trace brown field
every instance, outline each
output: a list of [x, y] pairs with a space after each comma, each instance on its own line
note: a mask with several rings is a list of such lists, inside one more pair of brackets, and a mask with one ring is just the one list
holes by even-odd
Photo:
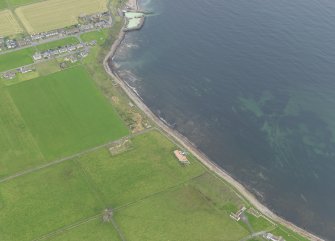
[[108, 0], [49, 0], [17, 8], [15, 12], [29, 33], [35, 33], [42, 32], [65, 27], [78, 23], [77, 18], [81, 15], [93, 14], [93, 13], [105, 11], [107, 10], [107, 4]]
[[4, 11], [0, 11], [0, 36], [8, 36], [12, 35], [17, 34], [23, 31], [22, 29], [14, 17], [11, 11], [9, 10], [2, 10]]

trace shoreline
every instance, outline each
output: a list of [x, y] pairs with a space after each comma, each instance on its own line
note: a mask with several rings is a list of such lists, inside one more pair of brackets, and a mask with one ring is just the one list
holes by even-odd
[[[236, 180], [228, 173], [211, 160], [202, 152], [195, 147], [193, 143], [184, 136], [175, 130], [172, 129], [164, 123], [156, 116], [142, 100], [125, 82], [121, 77], [110, 68], [109, 64], [109, 60], [112, 60], [117, 50], [124, 40], [126, 34], [123, 30], [125, 26], [125, 21], [121, 30], [104, 59], [103, 63], [105, 71], [116, 81], [127, 95], [129, 99], [151, 119], [161, 131], [171, 139], [174, 140], [198, 159], [206, 167], [231, 185], [253, 206], [260, 211], [263, 215], [280, 224], [290, 229], [308, 239], [314, 241], [325, 241], [324, 239], [320, 238], [313, 234], [280, 217], [274, 213], [259, 201], [258, 201], [254, 195], [250, 192], [240, 183]], [[138, 4], [137, 0], [128, 0], [127, 4], [135, 10], [139, 10]]]

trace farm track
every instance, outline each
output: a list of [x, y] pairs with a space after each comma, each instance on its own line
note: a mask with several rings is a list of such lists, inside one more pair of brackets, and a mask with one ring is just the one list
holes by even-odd
[[157, 128], [149, 128], [144, 130], [143, 130], [123, 137], [117, 140], [113, 141], [94, 147], [75, 154], [73, 155], [58, 159], [39, 166], [31, 168], [25, 170], [9, 176], [0, 179], [0, 183], [3, 183], [14, 179], [34, 172], [53, 166], [69, 160], [75, 159], [87, 154], [108, 146], [118, 142], [122, 140], [132, 138], [142, 134], [144, 134]]

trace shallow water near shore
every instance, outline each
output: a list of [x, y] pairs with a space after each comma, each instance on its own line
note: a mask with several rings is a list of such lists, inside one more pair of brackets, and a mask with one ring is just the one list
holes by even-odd
[[141, 1], [142, 8], [156, 12], [147, 18], [142, 31], [129, 33], [115, 60], [118, 70], [136, 90], [151, 109], [173, 127], [186, 136], [214, 161], [240, 181], [264, 203], [276, 213], [306, 229], [329, 240], [335, 240], [335, 114], [333, 110], [335, 102], [335, 2], [325, 0], [317, 1], [298, 0], [294, 1], [231, 0]]

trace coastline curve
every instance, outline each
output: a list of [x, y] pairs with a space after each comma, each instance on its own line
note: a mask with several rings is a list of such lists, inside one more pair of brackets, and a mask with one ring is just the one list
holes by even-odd
[[[205, 166], [214, 173], [223, 179], [235, 188], [239, 192], [254, 206], [265, 216], [280, 224], [285, 226], [306, 238], [307, 238], [313, 241], [325, 241], [325, 240], [297, 226], [274, 213], [259, 201], [258, 201], [254, 195], [250, 192], [240, 183], [236, 180], [228, 173], [212, 161], [202, 152], [195, 147], [195, 145], [184, 136], [175, 130], [172, 129], [156, 116], [142, 100], [125, 82], [117, 73], [113, 71], [109, 65], [110, 61], [112, 62], [115, 54], [117, 50], [124, 40], [126, 34], [123, 30], [125, 26], [125, 19], [123, 25], [123, 26], [116, 39], [113, 43], [109, 51], [105, 57], [103, 63], [105, 71], [114, 79], [127, 95], [136, 105], [142, 111], [152, 120], [163, 133], [177, 144], [188, 150], [193, 155]], [[128, 0], [128, 5], [132, 6], [132, 9], [139, 10], [139, 8], [137, 0]]]

